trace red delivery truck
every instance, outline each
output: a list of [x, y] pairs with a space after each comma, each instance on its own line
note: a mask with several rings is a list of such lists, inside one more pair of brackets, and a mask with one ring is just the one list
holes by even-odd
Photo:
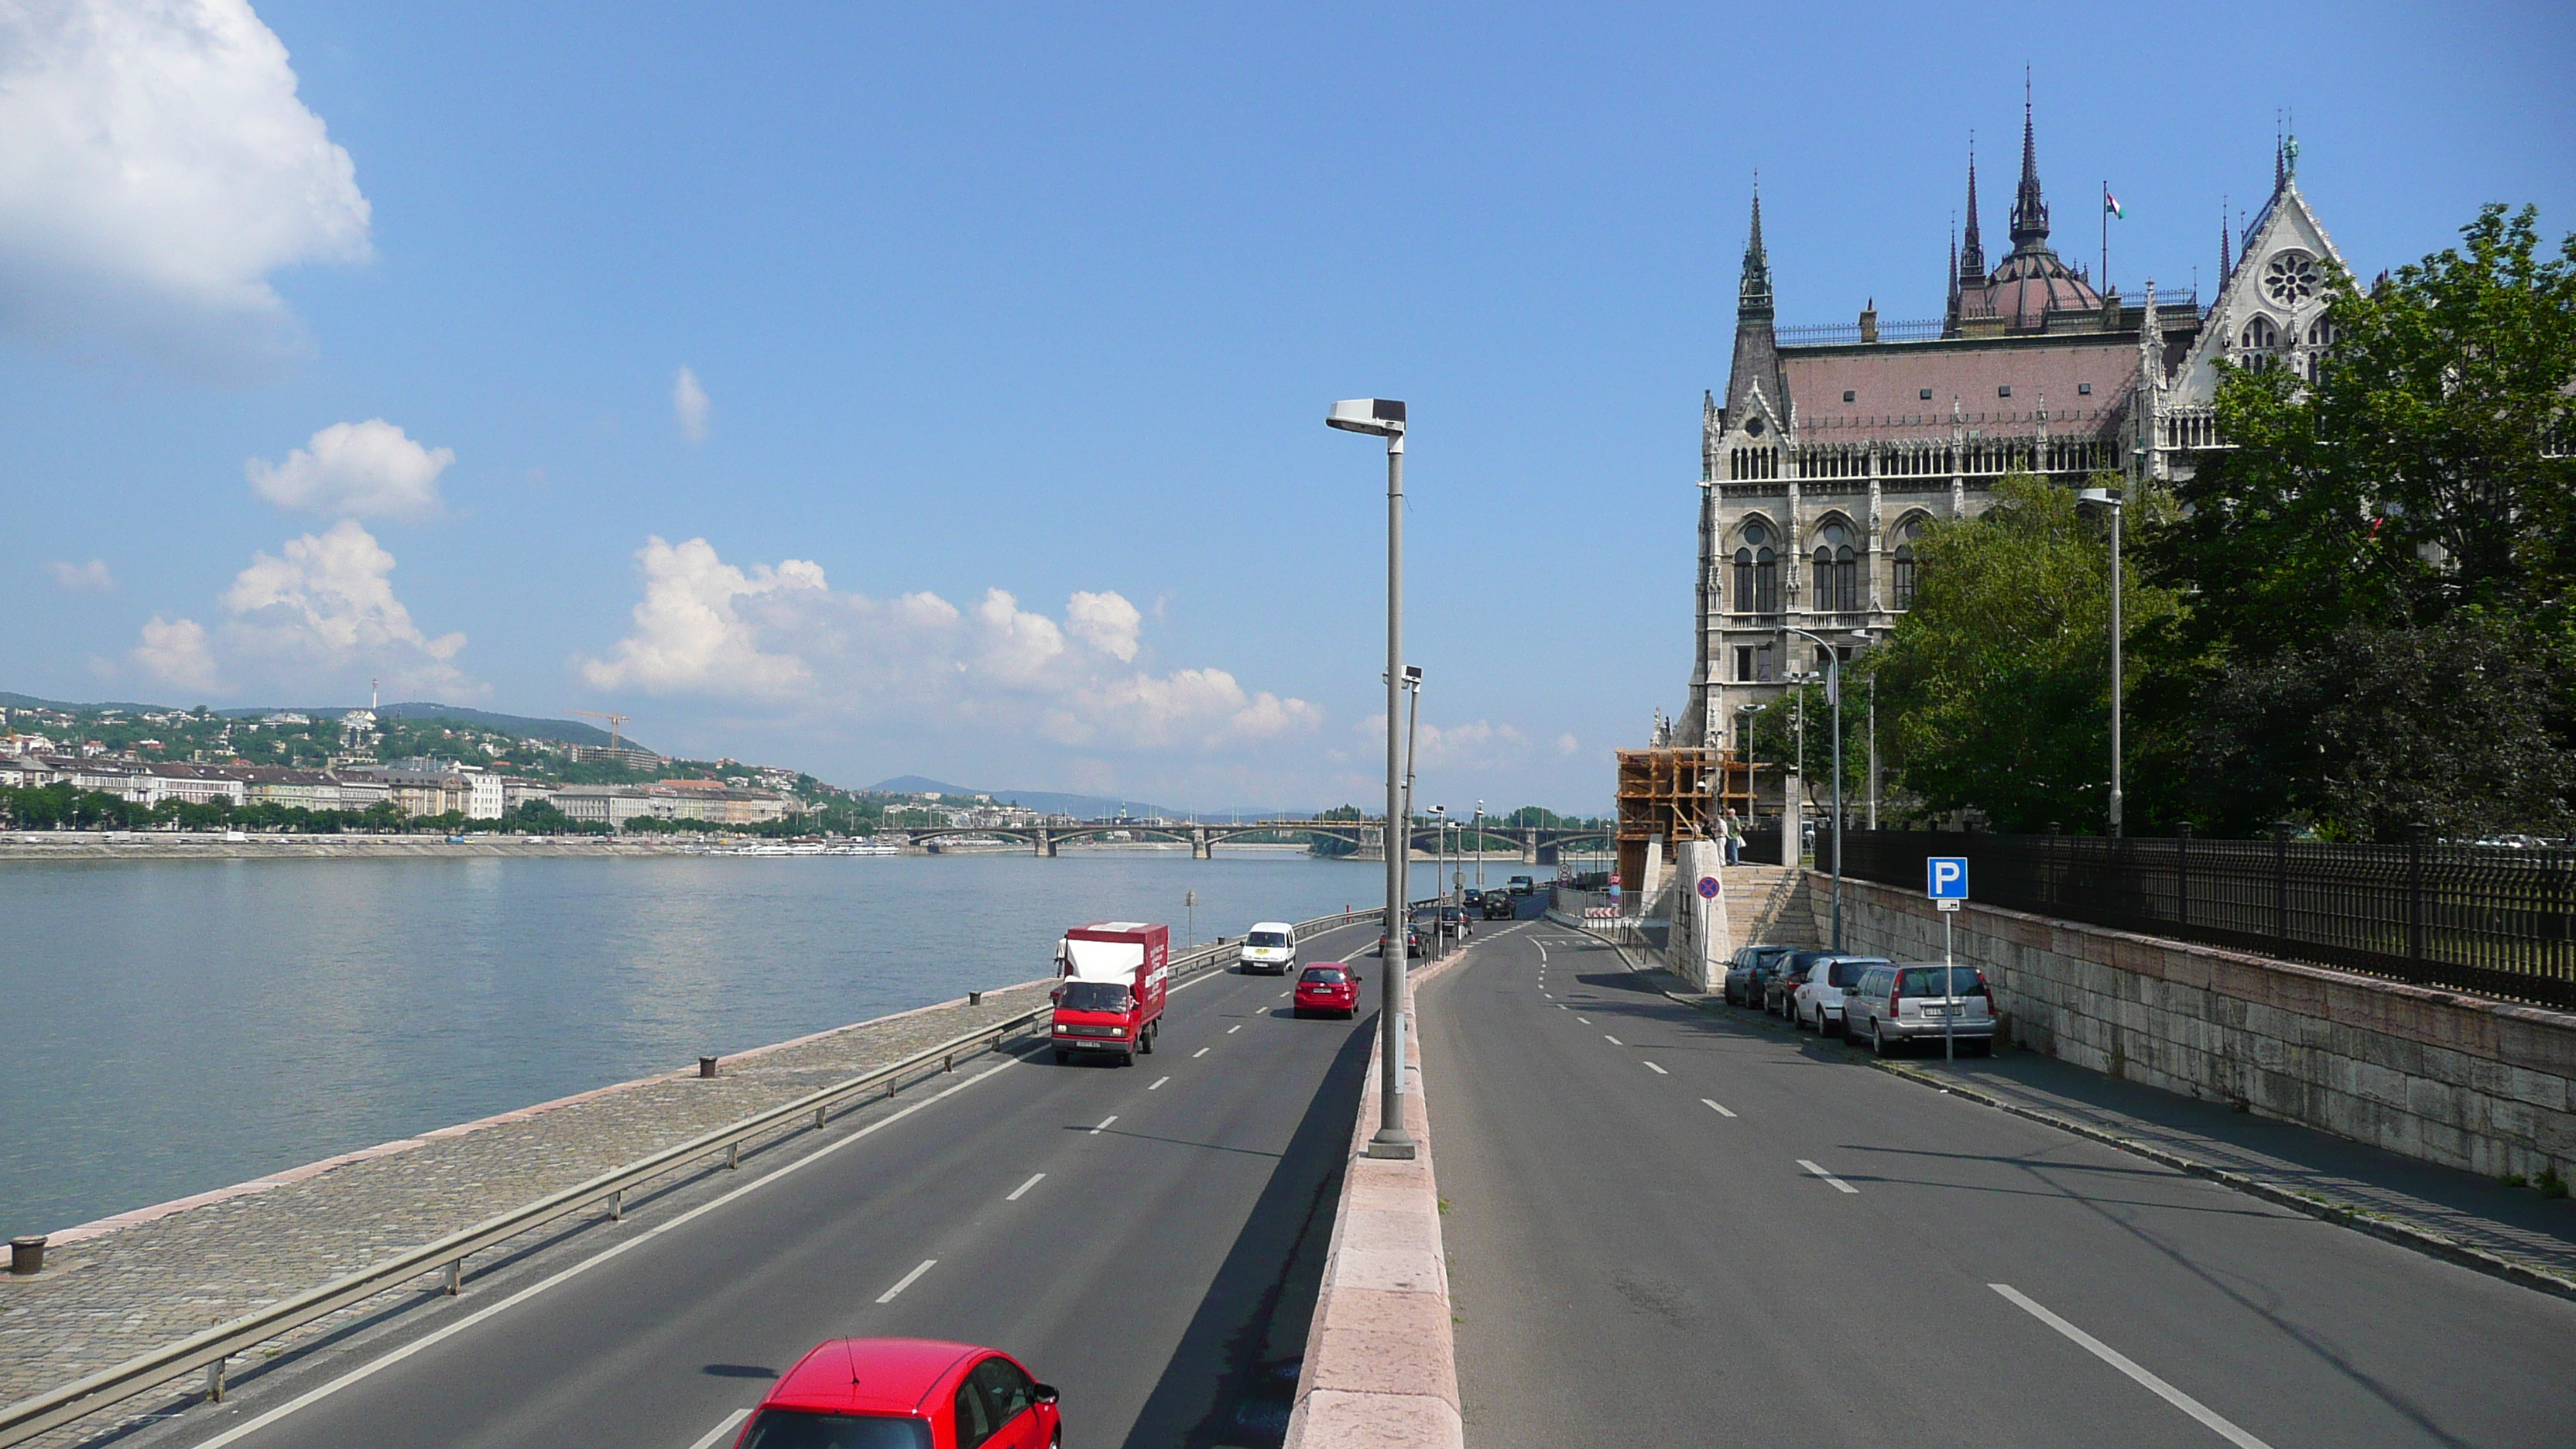
[[1056, 1063], [1065, 1064], [1078, 1052], [1112, 1053], [1120, 1065], [1132, 1065], [1138, 1052], [1152, 1052], [1165, 1004], [1169, 959], [1167, 926], [1159, 923], [1102, 922], [1067, 930], [1057, 952], [1060, 985], [1053, 991], [1052, 1033]]

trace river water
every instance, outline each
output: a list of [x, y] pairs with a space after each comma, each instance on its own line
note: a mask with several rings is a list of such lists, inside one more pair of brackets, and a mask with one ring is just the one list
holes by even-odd
[[0, 1234], [50, 1231], [405, 1136], [777, 1041], [1048, 974], [1054, 940], [1065, 925], [1100, 919], [1168, 920], [1178, 948], [1188, 931], [1183, 892], [1197, 892], [1196, 937], [1239, 936], [1253, 919], [1303, 920], [1382, 899], [1382, 865], [1284, 852], [1068, 851], [1053, 861], [1018, 854], [837, 858], [244, 860], [0, 863]]

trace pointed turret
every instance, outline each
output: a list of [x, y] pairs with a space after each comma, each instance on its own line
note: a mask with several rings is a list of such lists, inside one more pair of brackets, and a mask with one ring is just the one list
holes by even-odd
[[1958, 253], [1954, 274], [1962, 285], [1974, 285], [1983, 281], [1986, 273], [1985, 259], [1980, 238], [1975, 157], [1971, 139], [1967, 181], [1967, 202], [1964, 241]]
[[1743, 259], [1739, 295], [1739, 321], [1753, 314], [1768, 317], [1772, 314], [1773, 294], [1762, 230], [1760, 201], [1757, 180], [1752, 201], [1749, 237]]
[[2022, 169], [2011, 219], [2011, 236], [2017, 251], [2037, 250], [2044, 247], [2049, 234], [2048, 211], [2036, 171], [2034, 130], [2031, 104], [2026, 97]]
[[2221, 251], [2218, 274], [2220, 288], [2224, 288], [2227, 278], [2232, 274], [2231, 237], [2227, 214], [2227, 203], [2223, 196], [2220, 231]]

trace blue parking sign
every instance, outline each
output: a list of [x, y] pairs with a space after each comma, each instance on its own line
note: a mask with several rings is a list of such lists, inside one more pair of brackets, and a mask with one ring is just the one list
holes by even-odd
[[1968, 860], [1963, 857], [1928, 857], [1927, 862], [1927, 897], [1937, 900], [1946, 899], [1964, 900], [1968, 898]]

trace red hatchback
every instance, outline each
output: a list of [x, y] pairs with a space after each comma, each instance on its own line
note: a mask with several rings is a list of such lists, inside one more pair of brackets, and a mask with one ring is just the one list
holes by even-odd
[[1343, 964], [1309, 966], [1300, 976], [1292, 1004], [1292, 1016], [1301, 1018], [1312, 1012], [1337, 1014], [1345, 1018], [1355, 1017], [1358, 996], [1356, 978]]
[[1054, 1449], [1062, 1443], [1057, 1390], [1035, 1381], [1017, 1361], [999, 1351], [958, 1343], [919, 1339], [855, 1338], [824, 1341], [797, 1363], [768, 1394], [735, 1441], [738, 1449]]

